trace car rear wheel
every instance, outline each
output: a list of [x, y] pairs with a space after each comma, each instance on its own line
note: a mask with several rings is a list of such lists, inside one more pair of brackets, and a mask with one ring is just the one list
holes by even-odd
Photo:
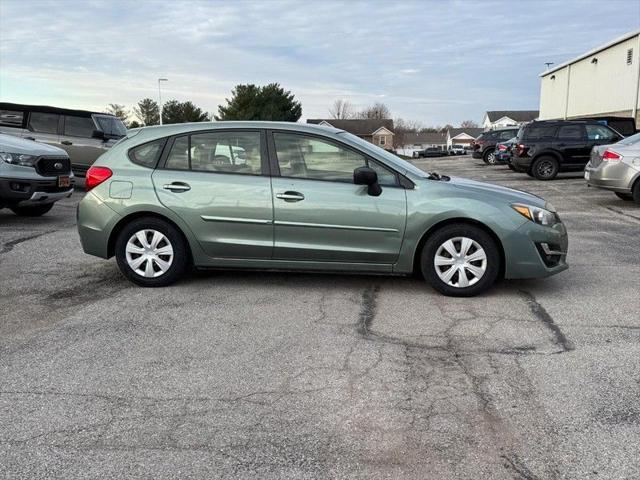
[[141, 218], [131, 222], [121, 231], [116, 241], [115, 252], [118, 266], [123, 274], [134, 283], [146, 287], [158, 287], [170, 285], [180, 278], [188, 267], [189, 257], [186, 243], [179, 231], [169, 223], [157, 218]]
[[489, 149], [484, 153], [483, 158], [483, 160], [486, 164], [495, 165], [496, 161], [495, 150], [493, 149]]
[[558, 161], [554, 158], [550, 156], [543, 156], [535, 160], [531, 167], [531, 170], [534, 177], [539, 180], [545, 181], [554, 179], [557, 175], [559, 170], [559, 166]]
[[640, 178], [635, 181], [634, 187], [633, 185], [632, 190], [632, 195], [633, 199], [636, 203], [640, 204]]
[[30, 217], [35, 217], [43, 215], [48, 212], [54, 207], [54, 203], [47, 203], [49, 204], [26, 206], [21, 206], [9, 207], [15, 214], [19, 216]]
[[424, 277], [436, 290], [445, 295], [463, 297], [474, 296], [486, 290], [494, 284], [500, 270], [500, 256], [498, 247], [490, 235], [481, 228], [464, 224], [453, 224], [442, 228], [429, 237], [423, 248], [421, 259], [421, 269]]
[[614, 192], [617, 197], [623, 200], [628, 201], [633, 201], [634, 199], [632, 194], [628, 193]]

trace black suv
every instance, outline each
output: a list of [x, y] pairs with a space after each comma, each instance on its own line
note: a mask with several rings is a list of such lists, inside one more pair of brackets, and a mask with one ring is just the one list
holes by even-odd
[[527, 173], [540, 180], [552, 180], [560, 171], [582, 171], [589, 160], [592, 147], [598, 145], [614, 143], [623, 138], [621, 134], [600, 122], [593, 120], [555, 120], [553, 121], [535, 121], [522, 126], [517, 136], [516, 143], [512, 149], [511, 163], [515, 170]]
[[509, 140], [517, 135], [518, 131], [518, 127], [487, 131], [483, 133], [472, 142], [473, 153], [472, 154], [473, 158], [479, 159], [483, 159], [484, 162], [492, 165], [496, 163], [495, 152], [495, 148], [497, 144]]

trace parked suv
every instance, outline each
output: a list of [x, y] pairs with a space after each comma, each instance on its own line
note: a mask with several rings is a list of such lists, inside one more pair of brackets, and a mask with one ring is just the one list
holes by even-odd
[[[356, 136], [334, 128], [283, 122], [217, 122], [150, 127], [133, 131], [89, 168], [86, 179], [88, 192], [79, 204], [77, 224], [84, 252], [104, 258], [115, 257], [124, 276], [142, 286], [164, 286], [176, 281], [189, 267], [312, 270], [404, 274], [419, 270], [434, 288], [447, 295], [470, 296], [485, 290], [500, 276], [507, 278], [545, 277], [566, 270], [567, 232], [553, 206], [536, 196], [524, 192], [423, 171], [396, 156]], [[245, 156], [239, 162], [231, 146], [242, 147]]]
[[540, 180], [552, 180], [560, 171], [582, 171], [589, 160], [592, 148], [599, 145], [614, 143], [623, 138], [621, 134], [597, 121], [591, 120], [555, 120], [553, 121], [535, 121], [521, 127], [518, 133], [516, 143], [512, 150], [511, 163], [516, 171], [524, 172]]
[[473, 153], [472, 156], [477, 159], [481, 159], [488, 164], [496, 164], [495, 153], [495, 147], [500, 142], [506, 141], [516, 136], [518, 132], [518, 127], [512, 127], [484, 132], [472, 142]]
[[0, 102], [0, 133], [7, 134], [56, 146], [66, 151], [71, 161], [72, 170], [82, 177], [93, 162], [119, 139], [126, 135], [127, 129], [119, 118], [109, 114], [86, 111], [44, 106], [35, 106]]
[[8, 135], [0, 134], [0, 208], [7, 207], [19, 216], [39, 216], [49, 211], [57, 200], [71, 196], [73, 190], [74, 178], [70, 168], [69, 158], [65, 151], [55, 147]]

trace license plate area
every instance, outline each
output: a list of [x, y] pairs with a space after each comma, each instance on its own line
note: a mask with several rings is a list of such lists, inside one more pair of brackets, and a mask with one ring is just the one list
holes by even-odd
[[59, 176], [58, 179], [58, 187], [70, 187], [70, 177], [68, 176]]

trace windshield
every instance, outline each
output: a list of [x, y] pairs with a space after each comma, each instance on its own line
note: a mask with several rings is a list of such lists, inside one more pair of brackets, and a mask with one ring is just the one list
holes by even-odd
[[404, 170], [420, 177], [426, 177], [429, 175], [412, 164], [404, 160], [392, 153], [379, 147], [348, 132], [340, 132], [339, 134], [346, 138], [352, 143], [356, 144], [360, 147], [388, 161], [392, 165], [400, 170]]
[[121, 138], [127, 134], [127, 130], [125, 126], [122, 121], [118, 118], [113, 116], [105, 115], [93, 115], [98, 124], [100, 128], [104, 133], [107, 136], [115, 138]]

